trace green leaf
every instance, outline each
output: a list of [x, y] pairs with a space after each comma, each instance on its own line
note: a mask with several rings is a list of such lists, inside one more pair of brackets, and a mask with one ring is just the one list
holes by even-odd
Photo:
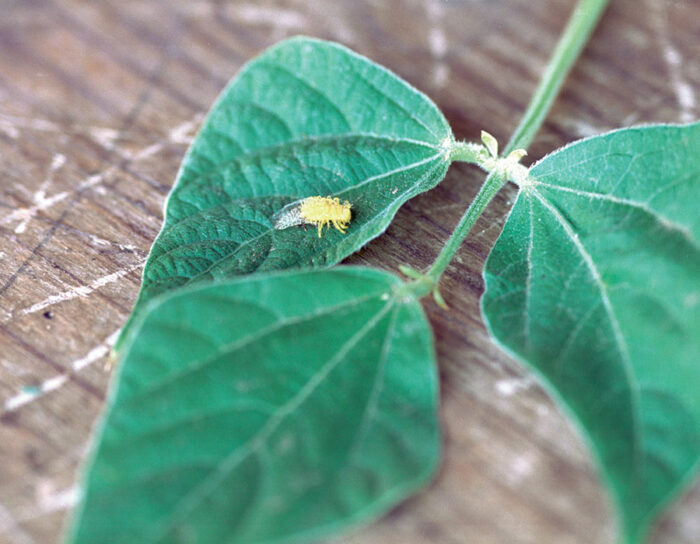
[[545, 158], [531, 169], [531, 180], [524, 185], [485, 268], [486, 291], [481, 304], [490, 332], [505, 348], [531, 365], [575, 416], [593, 450], [621, 515], [621, 528], [628, 542], [642, 542], [654, 517], [696, 475], [700, 455], [700, 183], [700, 123], [686, 126], [650, 126], [623, 130], [577, 142]]
[[113, 390], [97, 448], [86, 476], [85, 493], [69, 542], [77, 544], [225, 544], [266, 543], [309, 540], [376, 517], [420, 488], [432, 475], [439, 457], [440, 439], [436, 416], [438, 388], [431, 333], [421, 307], [397, 278], [387, 273], [357, 267], [330, 270], [262, 274], [181, 289], [152, 301], [127, 339], [117, 387]]
[[[190, 282], [272, 270], [335, 264], [384, 231], [401, 205], [410, 198], [435, 186], [445, 176], [452, 133], [442, 114], [427, 97], [389, 71], [339, 45], [309, 38], [292, 38], [272, 47], [245, 66], [219, 97], [184, 160], [175, 185], [167, 203], [165, 221], [146, 264], [141, 292], [135, 310], [155, 295]], [[351, 202], [353, 215], [347, 235], [329, 228], [320, 239], [315, 228], [295, 227], [275, 231], [273, 215], [288, 204], [310, 196], [332, 196]]]

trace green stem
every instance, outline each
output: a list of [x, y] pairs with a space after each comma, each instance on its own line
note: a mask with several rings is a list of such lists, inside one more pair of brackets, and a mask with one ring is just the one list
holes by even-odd
[[[566, 77], [585, 45], [609, 0], [580, 0], [577, 5], [566, 27], [561, 36], [538, 87], [532, 98], [520, 124], [503, 152], [504, 157], [514, 150], [527, 147], [542, 124]], [[507, 180], [501, 171], [489, 168], [490, 172], [476, 197], [465, 213], [426, 275], [436, 284], [473, 225], [491, 200]], [[484, 165], [476, 145], [456, 142], [450, 156], [451, 160], [457, 160]]]
[[527, 148], [544, 121], [566, 77], [578, 58], [610, 0], [580, 0], [571, 16], [567, 25], [561, 36], [557, 45], [537, 88], [521, 121], [503, 152], [504, 156], [514, 149]]
[[436, 284], [443, 273], [477, 218], [482, 214], [487, 205], [504, 184], [507, 180], [502, 175], [496, 171], [492, 171], [487, 177], [479, 192], [463, 216], [442, 250], [427, 273], [427, 275]]

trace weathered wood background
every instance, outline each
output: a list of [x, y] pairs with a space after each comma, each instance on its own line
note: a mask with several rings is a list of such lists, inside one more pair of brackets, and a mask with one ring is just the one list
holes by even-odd
[[[162, 205], [184, 151], [217, 93], [247, 59], [284, 37], [300, 33], [337, 40], [386, 65], [430, 95], [444, 111], [458, 137], [475, 139], [483, 127], [504, 141], [514, 129], [575, 0], [258, 1], [192, 0], [0, 0], [0, 427], [0, 543], [7, 544], [55, 543], [75, 499], [75, 477], [110, 378], [104, 367], [111, 339], [125, 320], [138, 289], [142, 264], [162, 220]], [[501, 227], [516, 188], [507, 187], [486, 212], [449, 269], [442, 289], [452, 309], [444, 312], [427, 300], [426, 307], [436, 335], [442, 380], [442, 416], [446, 439], [445, 459], [439, 477], [429, 489], [372, 526], [337, 540], [346, 543], [594, 544], [614, 542], [614, 522], [591, 463], [578, 436], [531, 376], [490, 343], [478, 313], [482, 264]], [[700, 116], [696, 103], [700, 81], [700, 2], [696, 0], [615, 0], [530, 151], [532, 159], [579, 137], [638, 122], [687, 121]], [[348, 260], [393, 270], [404, 261], [418, 267], [429, 265], [483, 179], [473, 168], [456, 164], [440, 187], [406, 204], [387, 233]], [[661, 522], [652, 541], [659, 544], [700, 543], [700, 486], [696, 485]]]

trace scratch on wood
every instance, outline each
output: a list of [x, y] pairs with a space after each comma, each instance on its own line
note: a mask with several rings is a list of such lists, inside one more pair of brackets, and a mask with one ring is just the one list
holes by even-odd
[[67, 489], [52, 493], [47, 493], [40, 495], [39, 501], [39, 505], [43, 514], [68, 509], [72, 507], [77, 503], [79, 496], [79, 489], [76, 485]]
[[135, 153], [121, 153], [124, 157], [134, 161], [142, 160], [158, 153], [169, 144], [190, 144], [194, 138], [194, 132], [198, 127], [202, 120], [203, 114], [199, 113], [194, 118], [179, 125], [170, 130], [166, 139], [161, 140]]
[[194, 133], [203, 119], [204, 115], [199, 113], [191, 120], [183, 123], [170, 130], [169, 133], [168, 138], [171, 143], [185, 144], [189, 145], [192, 141], [194, 137]]
[[450, 72], [449, 66], [444, 60], [448, 48], [446, 35], [443, 26], [444, 8], [440, 0], [430, 0], [426, 5], [427, 13], [431, 26], [428, 35], [428, 41], [430, 52], [434, 60], [434, 64], [432, 74], [432, 79], [435, 86], [441, 88], [445, 86], [449, 78]]
[[25, 390], [7, 400], [4, 405], [6, 413], [14, 411], [37, 398], [57, 389], [63, 385], [68, 381], [68, 375], [58, 375], [43, 382], [39, 387]]
[[[5, 401], [4, 406], [5, 412], [12, 412], [49, 393], [58, 389], [64, 385], [69, 381], [69, 374], [65, 373], [53, 377], [46, 380], [36, 388], [29, 390], [23, 391], [16, 395]], [[89, 366], [99, 360], [107, 356], [111, 347], [117, 339], [120, 330], [118, 329], [108, 336], [105, 342], [92, 349], [84, 356], [75, 360], [69, 365], [72, 372], [77, 372]]]
[[61, 127], [49, 121], [42, 119], [34, 119], [4, 114], [0, 114], [0, 128], [7, 133], [10, 137], [15, 138], [20, 137], [20, 128], [49, 132], [61, 132]]
[[683, 59], [679, 51], [673, 44], [669, 36], [667, 18], [663, 4], [655, 0], [647, 0], [651, 21], [657, 35], [657, 38], [662, 49], [669, 74], [681, 112], [680, 117], [681, 122], [690, 122], [695, 119], [697, 105], [696, 96], [692, 86], [685, 78], [682, 71]]
[[80, 490], [78, 486], [72, 486], [66, 489], [56, 491], [54, 486], [49, 480], [43, 480], [37, 485], [36, 498], [36, 506], [29, 509], [25, 509], [19, 513], [16, 518], [18, 522], [25, 522], [33, 520], [45, 515], [70, 509], [77, 504], [80, 494]]
[[495, 384], [495, 389], [500, 396], [509, 397], [520, 391], [528, 389], [534, 383], [531, 378], [526, 377], [524, 378], [511, 378], [500, 380]]
[[530, 477], [535, 471], [536, 458], [531, 455], [525, 454], [520, 454], [508, 461], [508, 470], [504, 470], [509, 485], [517, 487]]
[[9, 542], [13, 544], [35, 544], [35, 542], [25, 531], [21, 529], [8, 510], [0, 503], [0, 534], [5, 534], [10, 540]]
[[78, 229], [69, 229], [82, 237], [86, 237], [94, 246], [116, 248], [121, 251], [139, 254], [143, 254], [142, 250], [137, 246], [130, 244], [125, 244], [105, 239], [92, 233], [84, 232]]
[[104, 149], [113, 150], [115, 146], [115, 142], [119, 137], [119, 131], [113, 128], [97, 127], [92, 127], [89, 132], [94, 141], [97, 141]]
[[[1, 219], [0, 224], [6, 224], [15, 221], [24, 221], [33, 218], [39, 212], [50, 208], [56, 204], [62, 201], [72, 194], [68, 191], [64, 191], [56, 194], [48, 198], [44, 198], [40, 201], [29, 207], [15, 210]], [[110, 168], [102, 174], [97, 174], [89, 177], [78, 185], [78, 190], [86, 189], [103, 181], [107, 174], [115, 170], [114, 168]]]
[[96, 279], [86, 285], [73, 287], [63, 292], [49, 297], [42, 301], [22, 310], [21, 313], [23, 315], [35, 313], [55, 304], [79, 297], [84, 297], [96, 290], [108, 284], [115, 282], [133, 271], [144, 266], [145, 260], [134, 265], [110, 274]]
[[16, 126], [10, 123], [5, 123], [0, 117], [0, 129], [8, 136], [12, 139], [16, 139], [20, 136], [20, 132]]
[[79, 371], [107, 355], [111, 346], [115, 343], [121, 329], [118, 329], [109, 336], [104, 343], [94, 348], [83, 357], [74, 361], [71, 366], [74, 371]]
[[561, 126], [573, 132], [579, 137], [587, 137], [597, 135], [609, 129], [609, 127], [597, 126], [592, 124], [586, 120], [582, 119], [565, 117], [559, 121]]
[[249, 24], [268, 25], [276, 29], [288, 30], [293, 29], [301, 29], [304, 25], [306, 21], [305, 17], [300, 13], [289, 9], [271, 8], [261, 6], [254, 4], [244, 4], [234, 7], [235, 16], [241, 21]]
[[[193, 118], [173, 128], [165, 139], [148, 146], [140, 151], [130, 154], [126, 154], [130, 160], [135, 161], [142, 160], [159, 152], [169, 143], [184, 144], [190, 143], [193, 137], [192, 133], [201, 121], [203, 114], [199, 113]], [[20, 233], [26, 229], [26, 223], [40, 211], [47, 210], [71, 195], [73, 191], [64, 191], [47, 198], [40, 190], [36, 195], [32, 206], [15, 210], [0, 219], [0, 226], [16, 221], [20, 221], [20, 225], [14, 231]], [[76, 190], [79, 191], [96, 186], [118, 171], [118, 166], [113, 166], [100, 173], [91, 175], [78, 185]], [[114, 151], [107, 145], [112, 145], [102, 138], [95, 141], [107, 150]]]
[[15, 233], [20, 234], [25, 231], [29, 223], [36, 213], [46, 202], [52, 200], [46, 198], [46, 191], [53, 180], [55, 173], [66, 163], [66, 156], [57, 152], [54, 156], [50, 165], [45, 179], [40, 186], [38, 190], [32, 196], [34, 207], [18, 211], [26, 212], [24, 216], [14, 230]]

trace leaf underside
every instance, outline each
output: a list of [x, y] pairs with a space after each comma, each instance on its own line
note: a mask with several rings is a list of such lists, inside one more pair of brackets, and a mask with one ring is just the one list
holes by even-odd
[[486, 287], [481, 306], [492, 335], [507, 349], [531, 365], [574, 414], [599, 461], [605, 479], [621, 515], [621, 527], [629, 543], [642, 541], [655, 514], [694, 477], [700, 457], [700, 184], [700, 123], [684, 126], [652, 126], [622, 130], [574, 143], [544, 158], [531, 169], [532, 182], [523, 187], [484, 269]]
[[[437, 107], [424, 95], [387, 70], [337, 44], [308, 38], [291, 38], [271, 48], [245, 66], [218, 98], [185, 158], [166, 207], [164, 225], [153, 246], [144, 270], [142, 287], [134, 314], [155, 295], [192, 282], [272, 270], [335, 264], [384, 231], [400, 206], [408, 199], [435, 186], [446, 175], [451, 129]], [[275, 231], [272, 216], [287, 204], [309, 196], [335, 196], [352, 203], [352, 220], [346, 235], [330, 229], [319, 239], [314, 228], [296, 227]]]
[[389, 273], [357, 268], [258, 275], [186, 288], [152, 302], [127, 340], [120, 374], [84, 484], [85, 492], [68, 542], [76, 544], [179, 544], [305, 542], [341, 528], [375, 518], [422, 486], [432, 474], [439, 458], [440, 439], [436, 414], [438, 387], [431, 334], [419, 302], [395, 292], [403, 284]]

